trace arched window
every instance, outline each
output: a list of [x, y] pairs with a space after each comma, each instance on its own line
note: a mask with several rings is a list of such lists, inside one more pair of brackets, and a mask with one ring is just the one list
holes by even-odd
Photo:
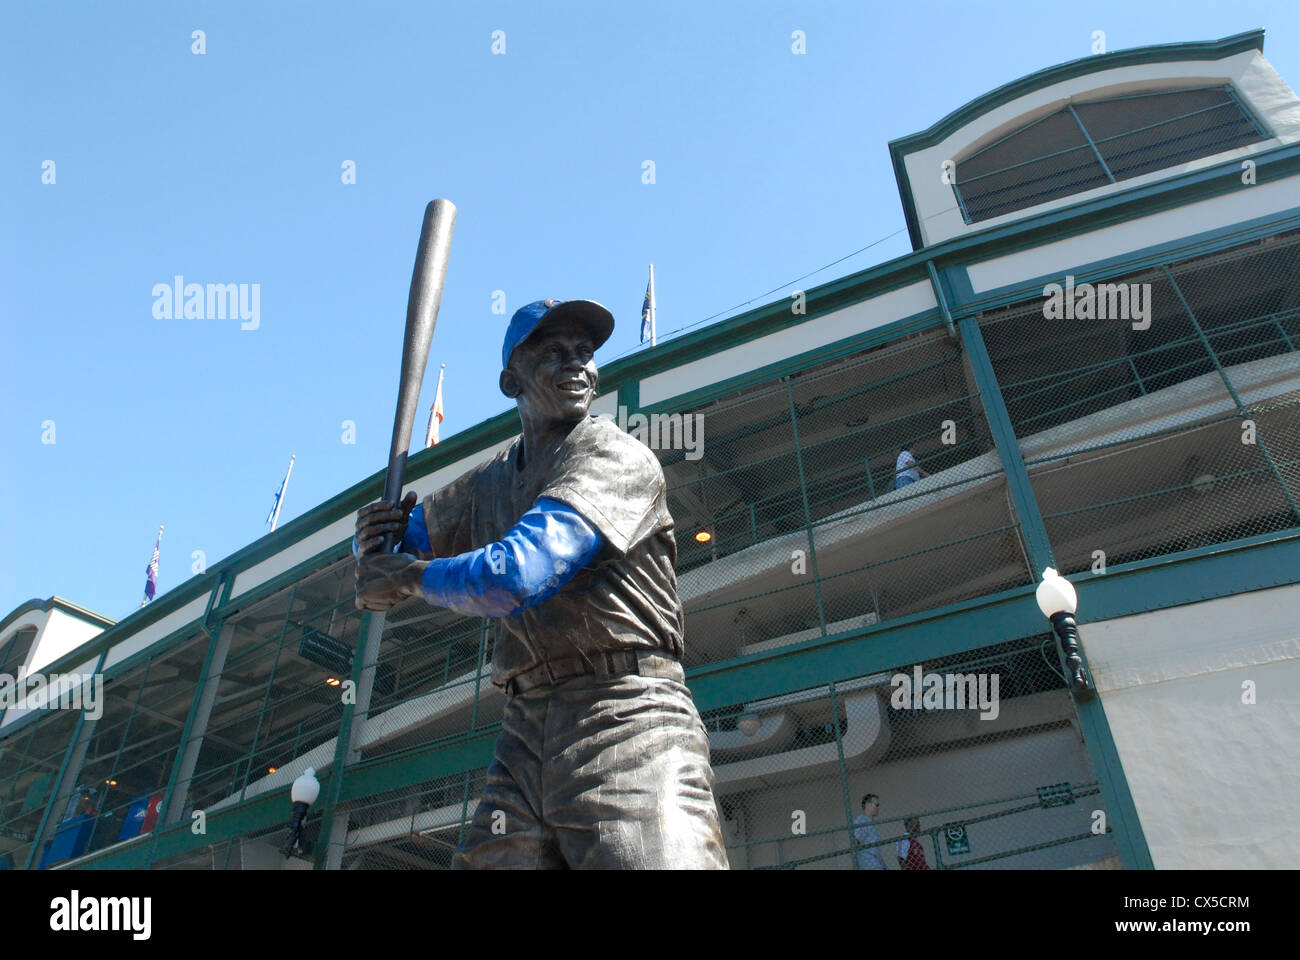
[[1267, 139], [1268, 135], [1227, 85], [1115, 97], [1074, 104], [1034, 121], [984, 147], [957, 163], [953, 187], [966, 223], [974, 223], [1065, 196]]

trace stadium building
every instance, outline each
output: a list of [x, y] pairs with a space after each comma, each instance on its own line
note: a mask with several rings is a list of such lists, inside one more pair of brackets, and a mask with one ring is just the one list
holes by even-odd
[[[655, 422], [677, 530], [689, 683], [707, 726], [733, 868], [853, 868], [861, 851], [854, 824], [864, 793], [880, 796], [877, 851], [888, 870], [912, 816], [930, 868], [1294, 867], [1300, 842], [1287, 817], [1300, 784], [1300, 434], [1300, 102], [1262, 55], [1262, 30], [1214, 41], [1142, 47], [1060, 64], [985, 93], [923, 131], [889, 143], [914, 252], [622, 358], [604, 368], [596, 410], [638, 428]], [[504, 700], [487, 679], [493, 644], [485, 623], [411, 600], [389, 612], [380, 644], [366, 643], [370, 618], [354, 609], [350, 542], [356, 509], [381, 495], [377, 473], [115, 623], [59, 599], [25, 604], [0, 622], [0, 673], [102, 676], [102, 698], [70, 710], [9, 701], [0, 717], [0, 864], [14, 868], [445, 868], [479, 796]], [[509, 444], [519, 427], [511, 410], [411, 457], [407, 484], [423, 496]], [[1082, 686], [1073, 684], [1034, 589], [1049, 566], [1074, 582], [1085, 666]], [[283, 856], [292, 781], [311, 765], [324, 785], [307, 821], [310, 852]], [[688, 426], [702, 429], [702, 445], [679, 442]], [[898, 477], [905, 448], [920, 468]], [[931, 696], [904, 697], [917, 676]]]

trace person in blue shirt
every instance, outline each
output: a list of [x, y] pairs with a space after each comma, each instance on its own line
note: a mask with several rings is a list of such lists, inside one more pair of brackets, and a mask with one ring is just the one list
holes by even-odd
[[862, 813], [855, 819], [854, 839], [857, 843], [857, 868], [861, 870], [884, 870], [885, 866], [879, 852], [879, 831], [873, 819], [880, 813], [880, 798], [871, 792], [863, 796], [861, 800]]
[[[492, 678], [508, 698], [484, 793], [452, 867], [728, 868], [710, 767], [708, 738], [681, 671], [684, 620], [675, 577], [676, 546], [662, 468], [650, 450], [611, 421], [588, 413], [599, 383], [594, 353], [614, 329], [610, 312], [592, 301], [546, 300], [526, 305], [513, 316], [503, 344], [500, 389], [518, 406], [523, 434], [505, 450], [419, 502], [412, 491], [398, 504], [379, 502], [359, 510], [355, 542], [357, 606], [380, 611], [411, 597], [470, 616], [495, 619]], [[389, 532], [402, 535], [398, 553], [383, 553], [383, 538]]]

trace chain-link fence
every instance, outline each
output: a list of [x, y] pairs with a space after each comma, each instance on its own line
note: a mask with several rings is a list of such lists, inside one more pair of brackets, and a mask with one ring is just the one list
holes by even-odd
[[[0, 815], [0, 860], [6, 869], [24, 868], [35, 849], [38, 854], [32, 867], [44, 866], [46, 850], [36, 840], [44, 812], [56, 799], [53, 793], [64, 756], [78, 727], [78, 713], [71, 711], [60, 711], [0, 742]], [[65, 842], [70, 845], [83, 840], [94, 828], [93, 817], [78, 818], [82, 812], [76, 805], [66, 810], [67, 818], [74, 821], [67, 829], [78, 834]], [[58, 810], [58, 820], [64, 820], [65, 810]]]
[[872, 624], [1030, 582], [1019, 530], [1010, 510], [1005, 480], [967, 363], [957, 343], [936, 330], [741, 392], [680, 414], [699, 418], [699, 451], [661, 450], [679, 547], [679, 593], [685, 608], [688, 666], [861, 629]]
[[83, 733], [85, 748], [73, 750], [67, 782], [74, 784], [81, 812], [94, 817], [95, 831], [82, 852], [89, 853], [151, 831], [159, 823], [160, 807], [175, 760], [207, 648], [208, 636], [201, 634], [146, 657], [143, 663], [105, 681], [103, 713], [97, 720], [88, 719]]
[[331, 836], [331, 843], [344, 846], [341, 863], [343, 869], [450, 869], [452, 856], [463, 837], [485, 786], [486, 768], [478, 768], [413, 784], [372, 796], [345, 807], [346, 835], [338, 838]]
[[1072, 286], [1074, 309], [1069, 317], [1052, 304], [1053, 293], [982, 316], [981, 327], [1058, 561], [1064, 572], [1076, 572], [1282, 530], [1300, 524], [1300, 355], [1295, 350], [1300, 341], [1300, 232], [1292, 232], [1217, 253]]
[[349, 680], [361, 618], [355, 606], [351, 560], [335, 564], [225, 620], [215, 673], [207, 682], [216, 686], [207, 721], [194, 735], [199, 748], [191, 776], [182, 775], [180, 784], [186, 818], [196, 809], [211, 813], [269, 791], [286, 791], [308, 759], [323, 770], [332, 763], [342, 719], [344, 685]]

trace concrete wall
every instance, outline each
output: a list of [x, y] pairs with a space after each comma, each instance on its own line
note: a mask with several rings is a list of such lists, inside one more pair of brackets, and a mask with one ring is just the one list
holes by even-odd
[[[1300, 604], [1300, 585], [1290, 585], [1081, 626], [1081, 634], [1154, 863], [1157, 869], [1213, 868], [1220, 869], [1295, 868], [1300, 861], [1300, 835], [1290, 814], [1300, 793], [1300, 631], [1294, 612]], [[1086, 611], [1086, 583], [1081, 588], [1081, 611]]]
[[[1037, 787], [1061, 782], [1084, 783], [1096, 779], [1077, 728], [1070, 724], [849, 770], [850, 807], [856, 818], [862, 794], [872, 791], [882, 799], [878, 822], [881, 840], [902, 835], [901, 818], [913, 814], [920, 816], [922, 831], [1034, 802], [1023, 800], [985, 805], [953, 813], [932, 815], [927, 812], [1034, 793]], [[747, 794], [741, 815], [728, 825], [728, 844], [740, 839], [740, 824], [747, 819], [750, 839], [783, 837], [780, 852], [782, 860], [810, 858], [850, 844], [847, 831], [817, 836], [792, 836], [793, 811], [804, 810], [808, 834], [845, 822], [844, 803], [840, 777], [836, 775]], [[942, 857], [946, 867], [957, 866], [968, 861], [1090, 831], [1093, 811], [1102, 807], [1098, 793], [1064, 806], [1026, 811], [968, 826], [970, 854]], [[973, 869], [1061, 869], [1097, 862], [1115, 853], [1111, 837], [1097, 837], [980, 864]], [[772, 866], [777, 862], [777, 844], [767, 843], [750, 849], [749, 867]], [[803, 868], [852, 869], [852, 859], [846, 854], [812, 862]], [[897, 868], [892, 844], [880, 849], [887, 870]], [[745, 851], [734, 848], [730, 853], [733, 869], [746, 867]], [[937, 861], [930, 837], [923, 840], [927, 861], [933, 869]]]

